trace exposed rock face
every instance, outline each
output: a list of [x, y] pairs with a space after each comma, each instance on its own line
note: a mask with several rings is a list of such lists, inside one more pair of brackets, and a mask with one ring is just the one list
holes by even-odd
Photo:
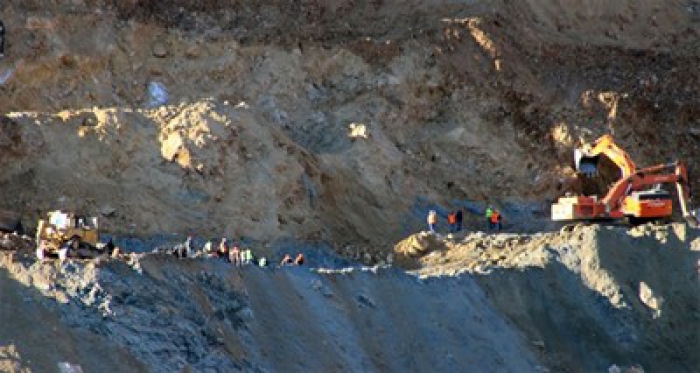
[[[537, 371], [543, 365], [555, 371], [641, 366], [656, 371], [699, 371], [697, 247], [696, 235], [677, 226], [620, 231], [601, 227], [532, 235], [514, 233], [553, 231], [547, 206], [566, 192], [600, 193], [618, 176], [614, 168], [594, 182], [576, 178], [570, 152], [579, 143], [609, 132], [641, 167], [681, 158], [693, 169], [700, 166], [700, 75], [697, 68], [700, 7], [695, 2], [634, 0], [589, 3], [569, 0], [508, 1], [464, 0], [341, 1], [215, 0], [4, 0], [0, 9], [7, 31], [0, 78], [0, 207], [22, 216], [29, 229], [44, 212], [60, 208], [101, 216], [104, 232], [151, 242], [192, 234], [200, 239], [227, 236], [270, 248], [279, 243], [325, 245], [349, 258], [369, 264], [393, 263], [431, 277], [424, 281], [391, 270], [334, 272], [237, 270], [218, 262], [180, 261], [158, 256], [60, 266], [28, 259], [34, 243], [17, 236], [3, 236], [0, 249], [24, 250], [22, 255], [0, 253], [0, 320], [10, 313], [13, 323], [0, 323], [0, 370], [68, 371], [77, 364], [87, 371], [262, 370], [291, 371]], [[449, 211], [463, 207], [467, 232], [484, 229], [483, 210], [490, 203], [502, 211], [507, 235], [408, 236], [424, 228], [428, 209], [440, 214], [439, 232]], [[151, 87], [168, 93], [154, 101]]]
[[467, 272], [475, 274], [478, 281], [501, 310], [534, 341], [550, 341], [542, 348], [545, 365], [558, 371], [570, 365], [585, 366], [585, 370], [598, 370], [617, 362], [629, 366], [640, 364], [647, 369], [690, 371], [697, 370], [700, 362], [693, 352], [700, 343], [700, 338], [693, 328], [679, 327], [700, 325], [700, 276], [694, 266], [700, 256], [700, 232], [680, 223], [666, 226], [647, 225], [629, 229], [618, 227], [578, 226], [569, 232], [524, 235], [502, 234], [485, 236], [479, 233], [442, 240], [441, 245], [434, 245], [411, 264], [424, 276], [452, 276]]
[[[95, 367], [95, 355], [114, 353], [99, 366], [114, 371], [135, 371], [171, 372], [188, 368], [194, 371], [268, 370], [273, 371], [343, 370], [347, 371], [458, 370], [469, 366], [487, 370], [533, 371], [538, 364], [528, 345], [513, 327], [497, 314], [473, 279], [467, 277], [425, 282], [394, 269], [362, 269], [309, 271], [305, 268], [236, 268], [217, 259], [180, 260], [159, 254], [134, 257], [128, 262], [73, 263], [58, 267], [52, 263], [31, 263], [25, 258], [10, 260], [7, 254], [0, 253], [0, 285], [5, 301], [0, 307], [2, 314], [16, 314], [15, 323], [0, 325], [0, 333], [7, 342], [0, 346], [0, 368], [14, 365], [23, 369], [39, 369], [64, 360], [82, 366], [87, 371]], [[40, 352], [58, 341], [47, 340], [34, 344], [28, 343], [27, 335], [42, 334], [48, 322], [30, 319], [40, 313], [49, 314], [60, 342], [51, 355]], [[82, 345], [81, 340], [96, 341], [88, 350], [63, 348]]]
[[[193, 370], [322, 370], [453, 371], [476, 367], [483, 370], [532, 371], [537, 369], [603, 371], [614, 364], [654, 370], [696, 371], [700, 363], [695, 353], [699, 340], [694, 326], [699, 324], [700, 280], [694, 265], [699, 256], [700, 234], [681, 225], [633, 228], [579, 227], [569, 232], [528, 235], [457, 235], [450, 239], [435, 238], [411, 257], [417, 270], [411, 275], [394, 268], [234, 267], [220, 259], [180, 259], [164, 254], [133, 254], [114, 259], [64, 263], [34, 261], [29, 241], [8, 234], [0, 240], [2, 249], [17, 248], [13, 251], [0, 251], [0, 289], [3, 293], [2, 314], [13, 315], [13, 322], [0, 324], [0, 369], [9, 364], [36, 369], [65, 361], [91, 369], [104, 351], [114, 351], [102, 364], [116, 370], [176, 371], [187, 367]], [[55, 345], [55, 337], [64, 342], [50, 354], [43, 354], [48, 345]], [[315, 266], [319, 257], [307, 264]]]
[[[0, 105], [21, 128], [3, 133], [0, 145], [7, 149], [7, 136], [22, 135], [22, 142], [3, 153], [2, 189], [22, 196], [2, 202], [3, 206], [35, 218], [36, 211], [54, 207], [65, 196], [66, 207], [83, 207], [93, 214], [97, 205], [110, 204], [120, 211], [107, 226], [119, 233], [151, 234], [167, 232], [250, 236], [267, 241], [280, 237], [331, 242], [336, 248], [351, 244], [386, 247], [420, 227], [429, 204], [471, 206], [466, 221], [471, 227], [486, 202], [499, 204], [512, 231], [545, 228], [537, 213], [566, 191], [584, 189], [571, 170], [571, 149], [577, 142], [611, 131], [639, 164], [648, 165], [679, 157], [694, 165], [700, 154], [697, 132], [696, 13], [692, 6], [624, 1], [592, 8], [569, 0], [511, 2], [389, 1], [350, 5], [330, 0], [284, 4], [274, 1], [180, 1], [165, 5], [155, 1], [65, 2], [5, 1], [1, 7], [8, 30], [8, 48], [1, 70], [13, 72], [1, 88]], [[171, 106], [145, 111], [147, 83], [157, 80], [167, 88]], [[371, 131], [367, 139], [352, 134], [362, 127]], [[57, 114], [29, 114], [26, 110]], [[350, 125], [363, 124], [349, 133]]]

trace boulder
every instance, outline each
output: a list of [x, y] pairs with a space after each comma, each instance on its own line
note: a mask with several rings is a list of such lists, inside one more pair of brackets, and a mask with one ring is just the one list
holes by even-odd
[[153, 44], [152, 51], [153, 55], [158, 58], [164, 58], [168, 55], [168, 51], [166, 45], [162, 42], [157, 42]]

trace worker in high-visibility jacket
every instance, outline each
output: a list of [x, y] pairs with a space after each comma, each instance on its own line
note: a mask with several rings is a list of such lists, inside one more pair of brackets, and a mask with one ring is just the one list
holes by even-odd
[[491, 230], [492, 228], [491, 217], [493, 212], [493, 208], [490, 206], [488, 206], [485, 211], [485, 215], [487, 224], [487, 229]]
[[427, 221], [431, 233], [435, 234], [437, 233], [436, 231], [438, 220], [437, 214], [435, 210], [430, 210], [427, 217]]
[[502, 218], [500, 212], [497, 210], [493, 210], [491, 214], [490, 221], [491, 229], [498, 230], [500, 231], [502, 228]]
[[448, 214], [448, 218], [447, 218], [450, 229], [450, 233], [455, 233], [457, 230], [457, 214], [453, 211], [452, 211]]

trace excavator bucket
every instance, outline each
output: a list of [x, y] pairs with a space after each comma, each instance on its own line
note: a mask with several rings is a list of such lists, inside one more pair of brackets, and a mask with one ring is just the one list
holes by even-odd
[[597, 168], [599, 156], [590, 157], [585, 155], [583, 151], [579, 149], [575, 149], [574, 154], [576, 171], [592, 178], [597, 172]]

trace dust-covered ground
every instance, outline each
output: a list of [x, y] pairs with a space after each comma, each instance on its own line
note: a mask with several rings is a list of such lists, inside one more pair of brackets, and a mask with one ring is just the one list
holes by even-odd
[[[495, 371], [603, 371], [613, 364], [659, 371], [698, 371], [698, 291], [696, 234], [676, 226], [635, 228], [586, 227], [562, 233], [548, 220], [550, 203], [566, 192], [588, 189], [572, 170], [572, 148], [609, 132], [641, 167], [680, 158], [696, 169], [700, 158], [700, 113], [698, 109], [700, 4], [694, 1], [623, 0], [617, 2], [436, 0], [192, 1], [7, 0], [0, 2], [0, 17], [7, 28], [4, 58], [0, 59], [0, 207], [20, 215], [29, 231], [46, 211], [62, 208], [100, 217], [102, 231], [116, 237], [120, 247], [146, 249], [193, 234], [199, 241], [227, 236], [254, 246], [257, 253], [274, 256], [280, 249], [316, 247], [311, 266], [325, 267], [323, 249], [366, 264], [393, 264], [416, 272], [409, 275], [394, 267], [377, 271], [236, 270], [223, 263], [148, 255], [96, 263], [35, 263], [30, 242], [1, 244], [20, 253], [2, 254], [0, 319], [16, 321], [0, 325], [1, 370], [53, 371], [61, 360], [80, 365], [86, 370], [206, 370]], [[436, 209], [443, 219], [450, 209], [465, 208], [468, 231], [480, 229], [486, 204], [500, 208], [508, 235], [473, 234], [446, 240], [410, 235], [423, 229], [427, 210]], [[156, 82], [167, 90], [167, 103], [156, 103], [147, 91]]]
[[695, 353], [700, 346], [700, 232], [680, 223], [666, 226], [647, 225], [631, 228], [617, 226], [579, 225], [561, 232], [529, 235], [504, 234], [486, 235], [480, 232], [440, 239], [427, 234], [414, 235], [396, 245], [398, 260], [424, 277], [457, 276], [464, 273], [470, 273], [502, 312], [534, 341], [538, 341], [545, 364], [557, 371], [571, 370], [600, 371], [606, 363], [616, 362], [628, 366], [637, 364], [652, 371], [697, 371], [700, 367], [700, 361]]
[[313, 260], [306, 267], [237, 267], [216, 258], [179, 259], [167, 254], [129, 254], [90, 261], [38, 262], [32, 255], [32, 243], [10, 235], [0, 240], [0, 257], [1, 314], [14, 320], [0, 326], [0, 368], [11, 371], [46, 371], [63, 361], [91, 370], [128, 371], [310, 371], [450, 371], [472, 369], [483, 371], [604, 371], [612, 365], [649, 371], [694, 372], [700, 367], [696, 352], [700, 346], [700, 274], [694, 264], [700, 259], [700, 233], [681, 224], [633, 228], [581, 226], [562, 232], [530, 235], [473, 233], [440, 238], [425, 234], [413, 235], [395, 246], [397, 267], [354, 267], [326, 269]]
[[351, 268], [343, 270], [311, 270], [305, 267], [267, 268], [235, 267], [218, 259], [179, 259], [161, 254], [140, 254], [122, 260], [108, 259], [98, 262], [40, 263], [22, 253], [0, 253], [0, 287], [3, 297], [0, 313], [14, 321], [0, 326], [0, 368], [4, 371], [52, 371], [60, 361], [78, 365], [87, 371], [138, 371], [171, 372], [186, 369], [193, 371], [454, 371], [468, 367], [485, 371], [535, 371], [539, 364], [523, 335], [498, 313], [474, 279], [464, 276], [442, 281], [424, 281], [393, 268]]

